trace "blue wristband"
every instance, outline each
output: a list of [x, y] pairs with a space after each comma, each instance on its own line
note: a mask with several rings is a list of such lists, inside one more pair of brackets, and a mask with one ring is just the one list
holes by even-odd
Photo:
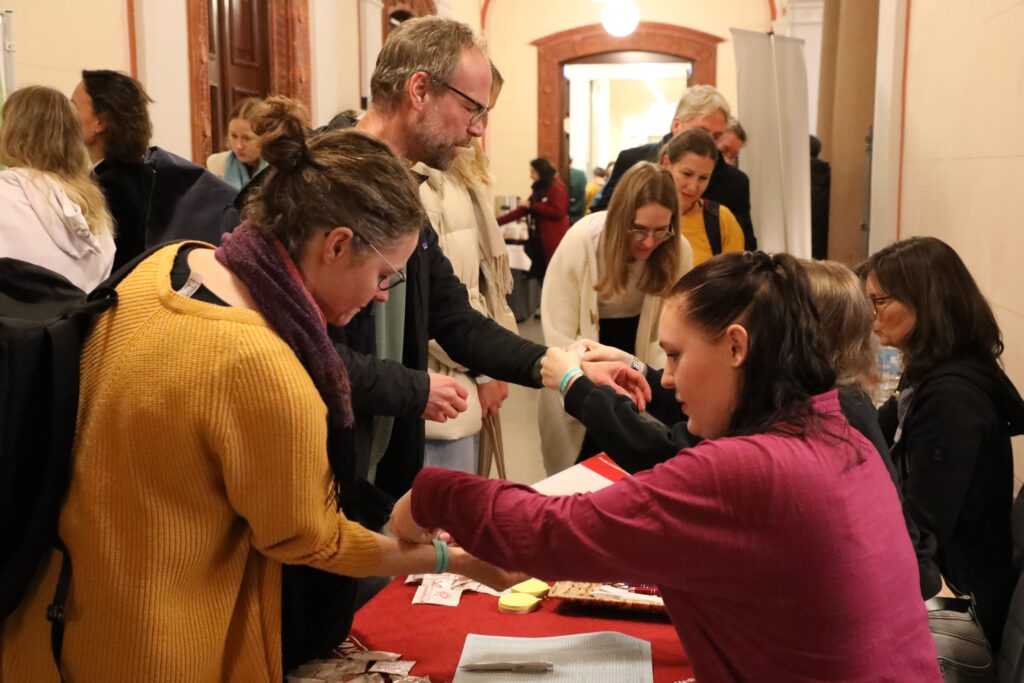
[[584, 374], [580, 367], [571, 367], [565, 372], [560, 381], [559, 386], [559, 392], [564, 396], [569, 383], [573, 378]]
[[448, 546], [445, 542], [435, 538], [432, 542], [434, 547], [435, 555], [435, 563], [433, 573], [438, 574], [447, 572], [449, 563], [449, 553]]

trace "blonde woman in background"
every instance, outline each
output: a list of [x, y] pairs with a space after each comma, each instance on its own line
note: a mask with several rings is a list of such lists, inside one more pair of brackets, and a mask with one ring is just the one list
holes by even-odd
[[3, 106], [3, 122], [0, 126], [0, 160], [7, 168], [0, 173], [0, 257], [14, 258], [41, 266], [60, 274], [84, 291], [91, 291], [110, 274], [115, 252], [112, 221], [102, 192], [92, 177], [88, 152], [82, 140], [81, 123], [68, 97], [48, 87], [30, 86], [14, 92]]
[[[438, 234], [440, 247], [451, 263], [456, 275], [466, 287], [471, 307], [514, 333], [518, 332], [514, 316], [506, 301], [513, 285], [506, 246], [494, 213], [487, 157], [478, 139], [474, 138], [471, 147], [460, 154], [450, 169], [444, 173], [420, 163], [413, 169], [427, 178], [420, 186], [420, 196], [432, 225]], [[480, 375], [470, 376], [466, 368], [454, 362], [435, 341], [430, 341], [428, 371], [455, 377], [468, 392], [466, 411], [444, 422], [426, 421], [425, 464], [489, 476], [489, 465], [496, 450], [501, 448], [499, 409], [508, 395], [508, 384]], [[503, 84], [502, 76], [492, 64], [492, 88], [489, 106], [493, 109]]]
[[[841, 410], [849, 423], [872, 443], [886, 467], [899, 494], [899, 479], [875, 406], [867, 390], [877, 379], [877, 342], [872, 331], [874, 310], [859, 278], [851, 269], [839, 262], [800, 259], [800, 263], [808, 277], [821, 326], [829, 343]], [[938, 575], [931, 557], [934, 552], [929, 539], [923, 538], [916, 524], [904, 508], [906, 526], [917, 557], [922, 594], [929, 593], [929, 577]]]
[[226, 133], [229, 150], [211, 155], [207, 161], [207, 167], [210, 171], [238, 189], [246, 185], [252, 177], [267, 167], [267, 162], [261, 158], [261, 148], [259, 137], [253, 132], [252, 120], [264, 105], [262, 100], [249, 96], [237, 102], [230, 113]]
[[[542, 291], [541, 316], [546, 345], [561, 348], [582, 339], [600, 340], [602, 344], [622, 349], [644, 364], [662, 368], [666, 356], [658, 344], [658, 322], [664, 296], [693, 263], [692, 248], [680, 232], [679, 202], [671, 172], [650, 162], [640, 162], [624, 174], [607, 212], [590, 213], [572, 227], [553, 256]], [[563, 412], [559, 394], [545, 389], [539, 399], [538, 414], [545, 467], [550, 475], [572, 464], [581, 453], [586, 429]]]

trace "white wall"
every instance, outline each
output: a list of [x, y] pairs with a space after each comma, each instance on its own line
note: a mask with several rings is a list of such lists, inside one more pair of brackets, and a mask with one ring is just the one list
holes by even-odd
[[2, 0], [0, 8], [15, 11], [15, 24], [17, 85], [44, 85], [55, 88], [69, 95], [80, 80], [82, 69], [108, 68], [128, 72], [130, 68], [128, 41], [127, 12], [125, 0], [92, 0], [87, 3], [74, 0]]
[[[18, 85], [38, 84], [53, 87], [69, 95], [81, 78], [81, 69], [111, 69], [130, 73], [129, 29], [126, 0], [4, 0], [3, 7], [15, 11]], [[138, 77], [155, 102], [150, 108], [154, 129], [153, 143], [187, 158], [191, 156], [191, 143], [186, 8], [184, 2], [170, 2], [166, 0], [135, 0]]]
[[875, 252], [896, 239], [899, 197], [899, 172], [901, 152], [902, 98], [903, 70], [905, 51], [907, 0], [880, 0], [879, 9], [872, 152], [869, 252]]
[[[903, 155], [902, 211], [899, 236], [934, 235], [956, 248], [992, 305], [1003, 333], [1006, 349], [1003, 358], [1007, 372], [1018, 388], [1024, 389], [1024, 286], [1024, 231], [1019, 224], [1024, 211], [1024, 75], [1024, 0], [980, 0], [969, 3], [912, 2], [910, 6]], [[1016, 442], [1018, 477], [1024, 470], [1024, 442]]]
[[[595, 165], [604, 166], [615, 158], [606, 158], [608, 149], [617, 149], [647, 143], [652, 135], [660, 139], [664, 121], [672, 119], [679, 95], [685, 90], [691, 64], [679, 62], [674, 63], [596, 64], [571, 64], [564, 67], [563, 73], [569, 82], [570, 96], [569, 138], [570, 152], [574, 167], [590, 173]], [[596, 82], [603, 84], [595, 89]], [[638, 85], [630, 86], [628, 80]]]
[[[804, 40], [804, 60], [807, 72], [808, 100], [808, 110], [811, 134], [816, 133], [818, 96], [819, 88], [823, 21], [825, 0], [790, 0], [784, 10], [784, 14], [774, 24], [775, 33]], [[742, 109], [738, 117], [742, 120]]]
[[154, 101], [150, 106], [150, 114], [153, 124], [152, 143], [187, 159], [192, 156], [190, 89], [186, 3], [163, 0], [136, 0], [135, 7], [138, 78]]
[[359, 0], [310, 0], [312, 119], [314, 127], [327, 123], [336, 113], [346, 109], [358, 109], [360, 104], [359, 77]]
[[[599, 24], [601, 5], [589, 0], [491, 0], [485, 28], [491, 56], [505, 77], [506, 83], [500, 102], [490, 118], [486, 147], [492, 162], [496, 194], [522, 194], [526, 188], [524, 170], [537, 151], [537, 72], [536, 49], [530, 41], [564, 30], [584, 25]], [[736, 88], [735, 65], [729, 31], [733, 27], [764, 31], [770, 30], [769, 4], [761, 0], [707, 0], [699, 2], [682, 2], [678, 0], [643, 0], [639, 4], [642, 20], [676, 24], [722, 37], [717, 56], [717, 86], [734, 106]], [[456, 17], [465, 21], [472, 19], [461, 14], [456, 6]], [[665, 120], [663, 132], [667, 132], [670, 121]], [[619, 152], [612, 149], [612, 158]]]

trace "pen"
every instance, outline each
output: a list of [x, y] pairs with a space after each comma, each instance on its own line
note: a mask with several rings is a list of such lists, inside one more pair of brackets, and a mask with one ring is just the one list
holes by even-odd
[[533, 673], [539, 673], [553, 670], [553, 663], [540, 661], [528, 661], [524, 662], [485, 662], [465, 664], [458, 668], [468, 671], [503, 671]]

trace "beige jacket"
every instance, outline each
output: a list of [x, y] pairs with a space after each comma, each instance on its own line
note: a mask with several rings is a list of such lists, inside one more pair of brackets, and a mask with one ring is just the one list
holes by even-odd
[[[440, 247], [451, 263], [455, 274], [466, 287], [470, 304], [474, 309], [512, 331], [517, 332], [515, 318], [506, 301], [506, 295], [511, 283], [507, 252], [493, 213], [489, 189], [478, 186], [467, 188], [454, 175], [419, 164], [412, 169], [428, 179], [420, 185], [420, 197], [432, 225], [438, 234]], [[475, 380], [468, 375], [466, 368], [454, 362], [435, 341], [431, 340], [429, 346], [428, 371], [453, 376], [468, 390], [468, 409], [457, 417], [444, 423], [426, 421], [426, 439], [457, 440], [480, 432], [482, 425], [480, 404]]]
[[207, 169], [212, 173], [220, 178], [224, 177], [227, 159], [231, 151], [224, 151], [210, 155], [207, 160]]
[[[580, 339], [598, 340], [599, 336], [599, 317], [596, 285], [599, 279], [597, 248], [604, 229], [607, 212], [595, 212], [587, 215], [573, 225], [563, 238], [547, 269], [541, 297], [541, 318], [545, 341], [548, 346], [566, 346]], [[549, 475], [571, 466], [575, 461], [583, 442], [585, 430], [582, 424], [564, 412], [562, 398], [557, 392], [545, 389], [540, 392], [538, 416], [544, 465]], [[636, 356], [643, 362], [656, 368], [664, 367], [665, 355], [658, 343], [658, 327], [662, 304], [661, 297], [646, 295], [643, 301], [635, 344]], [[684, 237], [677, 235], [683, 246], [683, 256], [679, 278], [692, 267], [692, 249]]]

